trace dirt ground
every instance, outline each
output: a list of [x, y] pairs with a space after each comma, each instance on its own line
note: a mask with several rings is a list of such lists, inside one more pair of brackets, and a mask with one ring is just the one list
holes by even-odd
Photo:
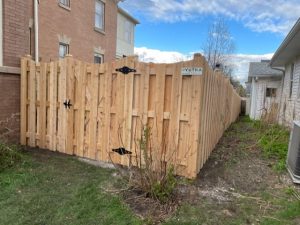
[[[201, 222], [192, 224], [225, 224], [225, 220], [230, 221], [226, 224], [260, 224], [261, 219], [267, 218], [272, 211], [281, 208], [271, 200], [266, 200], [265, 195], [281, 199], [284, 191], [289, 188], [294, 188], [299, 191], [299, 186], [293, 185], [287, 172], [276, 172], [272, 167], [272, 160], [264, 158], [259, 147], [257, 145], [258, 138], [256, 129], [250, 123], [239, 121], [229, 128], [219, 142], [197, 177], [194, 181], [187, 182], [183, 182], [178, 186], [173, 201], [166, 205], [162, 205], [157, 202], [150, 199], [135, 191], [125, 192], [124, 197], [126, 202], [134, 211], [139, 217], [148, 219], [150, 224], [159, 224], [169, 220], [169, 224], [174, 224], [174, 217], [176, 217], [176, 209], [180, 209], [183, 205], [188, 205], [197, 209], [209, 212], [205, 221], [212, 221], [207, 223]], [[215, 220], [209, 216], [214, 217], [219, 216], [221, 220]], [[271, 219], [277, 220], [277, 219], [270, 216]], [[191, 224], [185, 220], [186, 224]], [[236, 223], [232, 221], [242, 221]], [[223, 223], [221, 218], [225, 219]]]

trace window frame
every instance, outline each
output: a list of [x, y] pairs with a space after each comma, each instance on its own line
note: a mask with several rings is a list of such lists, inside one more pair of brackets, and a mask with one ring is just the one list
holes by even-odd
[[[104, 32], [105, 30], [105, 2], [101, 0], [95, 0], [95, 13], [94, 22], [94, 26], [97, 31]], [[97, 24], [97, 15], [101, 17], [99, 18], [102, 18], [102, 27], [98, 27]], [[102, 11], [100, 15], [97, 11], [97, 4], [100, 4], [102, 9]]]
[[294, 62], [291, 64], [290, 75], [289, 90], [289, 97], [291, 100], [292, 96], [293, 89], [294, 75], [295, 64]]
[[277, 97], [277, 88], [275, 88], [267, 87], [266, 90], [266, 97], [275, 98]]
[[[59, 42], [59, 53], [58, 51], [59, 55], [59, 59], [61, 59], [65, 58], [65, 56], [69, 54], [69, 50], [70, 48], [69, 44], [63, 43], [64, 42]], [[66, 52], [64, 56], [62, 57], [60, 54], [60, 47], [63, 46], [66, 48]]]
[[65, 7], [69, 9], [71, 8], [71, 0], [59, 0], [59, 5], [63, 7]]
[[[98, 53], [94, 53], [94, 62], [95, 64], [99, 64], [104, 63], [104, 54]], [[100, 63], [96, 62], [95, 58], [96, 60], [96, 58], [100, 58]]]

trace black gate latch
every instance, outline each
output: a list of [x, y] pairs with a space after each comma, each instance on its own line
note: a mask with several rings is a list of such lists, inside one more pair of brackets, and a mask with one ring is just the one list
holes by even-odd
[[132, 69], [126, 66], [124, 66], [124, 67], [116, 69], [117, 72], [120, 72], [124, 74], [127, 74], [131, 72], [136, 72], [136, 70], [134, 69]]
[[70, 101], [70, 98], [69, 100], [65, 100], [65, 102], [63, 103], [66, 109], [68, 108], [69, 110], [72, 105]]

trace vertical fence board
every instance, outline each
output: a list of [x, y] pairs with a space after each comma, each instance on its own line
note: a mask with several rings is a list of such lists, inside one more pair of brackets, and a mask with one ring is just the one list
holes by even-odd
[[105, 64], [105, 91], [105, 96], [104, 100], [105, 104], [105, 120], [103, 138], [103, 145], [102, 160], [107, 160], [105, 161], [111, 160], [111, 153], [110, 149], [111, 145], [110, 144], [111, 126], [111, 114], [112, 94], [112, 78], [113, 80], [112, 71], [112, 67], [107, 64]]
[[32, 61], [30, 61], [30, 65], [29, 84], [29, 114], [28, 123], [29, 139], [29, 143], [28, 143], [30, 147], [36, 147], [36, 66], [34, 62]]
[[75, 105], [74, 98], [74, 90], [75, 76], [74, 65], [74, 61], [71, 56], [68, 55], [66, 58], [67, 67], [66, 74], [66, 100], [70, 101], [71, 105], [70, 108], [66, 109], [67, 116], [67, 120], [66, 129], [67, 130], [66, 137], [66, 153], [69, 154], [73, 154], [74, 144], [74, 109]]
[[28, 70], [28, 66], [30, 59], [31, 58], [22, 58], [21, 61], [21, 89], [20, 104], [21, 102], [20, 109], [20, 114], [21, 112], [20, 118], [21, 125], [20, 123], [20, 142], [22, 145], [26, 145], [27, 143], [27, 136], [26, 138], [27, 130], [27, 115], [28, 117], [27, 110], [27, 99], [28, 101], [27, 90]]
[[77, 88], [78, 97], [77, 99], [79, 104], [77, 112], [77, 120], [78, 118], [76, 132], [77, 130], [77, 139], [76, 150], [78, 155], [82, 157], [83, 157], [85, 156], [84, 151], [84, 133], [85, 125], [84, 127], [85, 119], [85, 100], [86, 80], [86, 66], [84, 63], [80, 62], [78, 66], [78, 90]]
[[56, 141], [57, 137], [56, 135], [57, 115], [57, 62], [51, 62], [50, 65], [49, 84], [49, 119], [48, 123], [49, 129], [49, 138], [50, 136], [49, 143], [49, 149], [55, 151], [56, 149]]
[[92, 65], [91, 78], [91, 85], [90, 89], [91, 95], [90, 114], [89, 123], [90, 124], [89, 129], [89, 144], [88, 157], [92, 159], [96, 159], [96, 151], [97, 147], [96, 146], [97, 142], [96, 138], [97, 132], [97, 115], [98, 105], [97, 107], [98, 101], [98, 88], [99, 80], [98, 82], [99, 76], [99, 66], [97, 65]]
[[[133, 132], [132, 128], [133, 110], [133, 100], [134, 94], [133, 96], [134, 88], [134, 79], [135, 73], [131, 73], [127, 75], [119, 74], [120, 76], [125, 77], [124, 98], [124, 108], [123, 115], [122, 115], [124, 119], [123, 140], [125, 149], [131, 149], [131, 144]], [[130, 68], [133, 68], [134, 64], [134, 58], [130, 57], [127, 57], [124, 64]], [[128, 157], [121, 157], [121, 161], [122, 165], [129, 165]], [[122, 101], [122, 97], [121, 96], [120, 101]]]
[[47, 87], [46, 89], [47, 73], [47, 64], [43, 63], [42, 62], [40, 67], [39, 86], [39, 116], [38, 120], [39, 124], [39, 147], [42, 148], [46, 148], [46, 93]]

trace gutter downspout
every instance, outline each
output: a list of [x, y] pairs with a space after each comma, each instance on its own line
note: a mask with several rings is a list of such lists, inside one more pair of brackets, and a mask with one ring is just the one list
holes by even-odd
[[34, 21], [35, 37], [35, 62], [38, 63], [39, 61], [39, 31], [38, 27], [39, 29], [38, 23], [39, 25], [38, 20], [38, 8], [39, 0], [34, 0]]

